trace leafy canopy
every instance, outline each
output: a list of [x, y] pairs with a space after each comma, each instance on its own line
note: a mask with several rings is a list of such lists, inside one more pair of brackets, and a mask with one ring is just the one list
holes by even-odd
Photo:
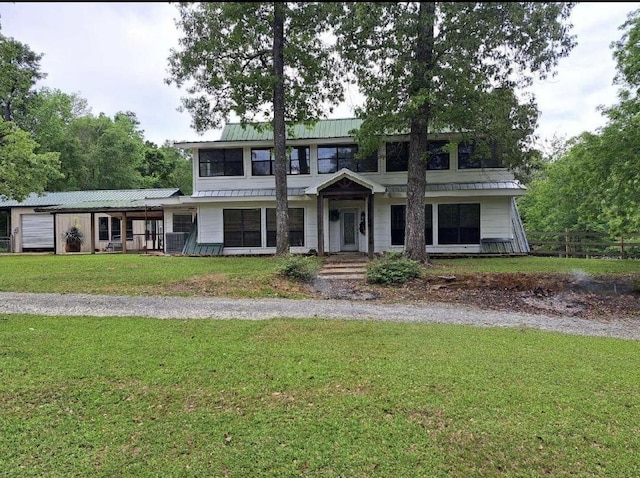
[[[193, 127], [199, 132], [221, 127], [234, 114], [243, 122], [265, 122], [269, 125], [273, 117], [274, 88], [278, 80], [274, 73], [272, 52], [274, 4], [259, 2], [216, 2], [212, 3], [178, 3], [179, 18], [176, 23], [183, 33], [177, 49], [172, 49], [169, 59], [170, 76], [165, 82], [185, 88], [188, 95], [182, 99], [182, 109], [191, 113]], [[284, 65], [285, 119], [287, 123], [314, 122], [343, 100], [343, 90], [339, 75], [339, 68], [331, 47], [326, 41], [329, 26], [327, 10], [330, 5], [320, 2], [285, 2], [284, 6]]]

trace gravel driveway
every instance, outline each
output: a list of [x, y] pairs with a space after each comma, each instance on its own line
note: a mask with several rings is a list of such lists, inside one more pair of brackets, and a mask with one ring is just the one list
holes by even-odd
[[26, 313], [59, 316], [112, 316], [125, 317], [130, 316], [166, 319], [225, 319], [266, 320], [274, 318], [312, 318], [460, 324], [488, 327], [525, 327], [570, 334], [613, 337], [636, 340], [640, 339], [640, 321], [622, 320], [595, 321], [569, 317], [554, 317], [513, 312], [508, 313], [443, 303], [426, 303], [418, 305], [382, 304], [373, 301], [339, 300], [243, 299], [187, 297], [140, 297], [75, 294], [43, 294], [0, 292], [0, 314]]

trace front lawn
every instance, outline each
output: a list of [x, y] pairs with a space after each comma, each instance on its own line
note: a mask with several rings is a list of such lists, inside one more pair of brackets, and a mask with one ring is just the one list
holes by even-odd
[[640, 342], [560, 335], [525, 329], [494, 329], [440, 325], [292, 319], [261, 321], [160, 320], [132, 318], [57, 318], [16, 315], [0, 319], [0, 468], [3, 477], [154, 477], [161, 476], [210, 477], [455, 477], [528, 476], [632, 477], [640, 474]]
[[56, 293], [82, 293], [140, 295], [209, 295], [239, 297], [276, 297], [299, 298], [308, 296], [306, 289], [299, 284], [280, 277], [277, 272], [281, 259], [272, 256], [262, 257], [192, 257], [127, 254], [31, 255], [10, 255], [0, 255], [0, 291]]
[[[82, 293], [140, 295], [200, 295], [204, 296], [305, 298], [310, 296], [308, 287], [294, 280], [286, 280], [277, 273], [283, 260], [272, 256], [260, 257], [184, 257], [129, 254], [32, 255], [0, 254], [0, 291], [63, 293]], [[636, 274], [640, 277], [640, 260], [628, 260], [543, 258], [530, 256], [510, 258], [483, 258], [433, 259], [432, 264], [422, 268], [425, 274], [441, 275], [487, 273], [563, 273], [595, 275]], [[309, 257], [312, 262], [322, 259]]]

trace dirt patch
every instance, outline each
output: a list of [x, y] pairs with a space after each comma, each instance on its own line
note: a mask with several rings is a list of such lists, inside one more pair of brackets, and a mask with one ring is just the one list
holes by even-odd
[[348, 281], [340, 281], [331, 287], [325, 283], [322, 288], [315, 286], [314, 291], [317, 296], [328, 298], [378, 300], [384, 302], [440, 302], [464, 304], [492, 310], [511, 311], [560, 316], [568, 316], [606, 321], [630, 318], [640, 320], [640, 294], [638, 276], [592, 277], [568, 275], [523, 273], [519, 274], [457, 274], [449, 276], [427, 276], [400, 286], [381, 286]]

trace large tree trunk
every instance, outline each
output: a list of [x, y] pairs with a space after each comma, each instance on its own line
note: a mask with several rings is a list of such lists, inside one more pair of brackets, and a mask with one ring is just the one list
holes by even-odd
[[274, 115], [273, 122], [275, 150], [274, 149], [276, 202], [276, 255], [283, 255], [289, 252], [289, 227], [287, 183], [286, 146], [286, 133], [284, 87], [284, 3], [275, 1], [274, 5], [273, 44], [273, 53], [274, 75], [277, 80], [273, 96]]
[[[430, 116], [430, 104], [426, 98], [410, 122], [409, 162], [407, 176], [407, 212], [405, 232], [405, 256], [421, 262], [428, 262], [425, 243], [425, 201], [428, 127]], [[415, 67], [413, 73], [413, 84], [411, 88], [411, 96], [416, 96], [422, 89], [423, 97], [427, 98], [426, 92], [430, 89], [434, 42], [435, 2], [420, 3], [417, 40], [415, 46]]]

